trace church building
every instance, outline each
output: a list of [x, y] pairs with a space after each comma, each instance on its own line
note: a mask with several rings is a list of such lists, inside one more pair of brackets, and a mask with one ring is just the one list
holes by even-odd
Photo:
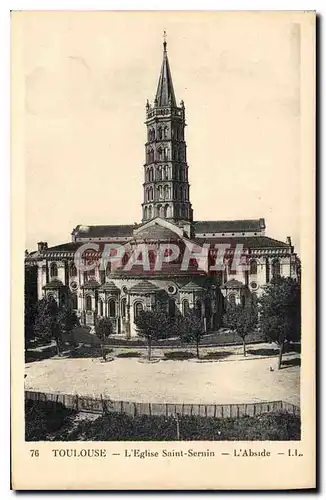
[[[137, 335], [134, 319], [143, 310], [164, 307], [168, 315], [185, 314], [190, 308], [196, 308], [207, 332], [220, 328], [226, 302], [245, 305], [261, 294], [266, 284], [275, 276], [299, 278], [299, 260], [288, 236], [285, 242], [266, 237], [265, 219], [223, 221], [219, 220], [201, 221], [194, 219], [188, 175], [187, 152], [185, 137], [186, 113], [184, 102], [177, 103], [174, 90], [167, 52], [167, 42], [163, 42], [163, 60], [154, 102], [146, 104], [146, 133], [143, 187], [142, 219], [139, 224], [94, 226], [79, 225], [72, 230], [70, 242], [50, 247], [44, 242], [39, 242], [37, 251], [26, 254], [25, 264], [37, 266], [37, 281], [38, 299], [51, 294], [60, 305], [69, 304], [76, 310], [82, 324], [93, 326], [100, 317], [110, 317], [116, 333], [129, 338]], [[123, 247], [122, 258], [114, 263], [112, 259], [103, 267], [103, 256], [105, 245]], [[76, 253], [80, 252], [84, 248], [82, 262], [95, 264], [91, 270], [82, 270], [76, 263]], [[131, 259], [140, 248], [147, 252], [148, 261]], [[204, 264], [195, 256], [196, 252], [206, 255]], [[157, 256], [163, 249], [161, 265], [157, 265]]]

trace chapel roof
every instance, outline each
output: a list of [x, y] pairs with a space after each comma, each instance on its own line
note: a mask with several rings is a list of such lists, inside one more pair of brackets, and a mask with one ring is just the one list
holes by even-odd
[[91, 279], [85, 283], [80, 287], [83, 289], [91, 289], [98, 288], [100, 287], [100, 283], [96, 280], [95, 279]]
[[134, 294], [150, 293], [154, 293], [158, 291], [159, 289], [157, 286], [150, 282], [146, 280], [145, 280], [141, 282], [140, 282], [133, 286], [129, 289], [129, 293]]
[[117, 287], [113, 281], [108, 281], [101, 285], [100, 290], [101, 291], [111, 292], [115, 292], [116, 293], [120, 291], [118, 287]]
[[196, 283], [192, 281], [188, 282], [186, 285], [182, 287], [180, 291], [185, 292], [202, 291], [204, 290], [203, 287], [200, 286]]
[[228, 281], [223, 285], [223, 287], [228, 288], [243, 288], [245, 286], [244, 283], [240, 282], [241, 281], [234, 279], [232, 279]]
[[46, 290], [49, 289], [54, 289], [63, 288], [65, 286], [62, 281], [61, 281], [57, 279], [54, 279], [50, 281], [42, 288]]

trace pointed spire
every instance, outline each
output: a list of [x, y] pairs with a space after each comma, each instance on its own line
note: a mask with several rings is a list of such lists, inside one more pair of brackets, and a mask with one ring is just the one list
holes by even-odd
[[159, 80], [155, 100], [155, 105], [160, 107], [167, 106], [176, 106], [176, 101], [173, 86], [171, 73], [168, 59], [167, 52], [166, 32], [164, 30], [163, 39], [163, 60]]

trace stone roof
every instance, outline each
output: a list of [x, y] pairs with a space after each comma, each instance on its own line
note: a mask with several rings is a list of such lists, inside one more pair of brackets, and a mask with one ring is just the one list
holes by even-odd
[[262, 217], [261, 219], [242, 220], [214, 221], [194, 221], [193, 224], [196, 233], [208, 233], [239, 232], [259, 232], [263, 229], [265, 229], [265, 221]]
[[131, 237], [136, 226], [135, 224], [129, 224], [127, 225], [93, 225], [89, 226], [83, 225], [78, 225], [73, 231], [74, 236], [77, 238], [97, 238], [101, 237], [103, 238], [107, 237], [111, 238], [118, 237]]
[[82, 289], [91, 289], [98, 288], [100, 287], [100, 283], [94, 279], [92, 279], [88, 281], [81, 286]]
[[46, 290], [49, 289], [56, 289], [61, 288], [65, 286], [61, 281], [57, 279], [54, 279], [50, 281], [42, 288]]
[[231, 248], [235, 247], [236, 244], [243, 244], [244, 248], [252, 249], [257, 248], [272, 248], [270, 247], [279, 248], [291, 248], [287, 243], [264, 236], [240, 237], [235, 236], [235, 237], [229, 236], [231, 237], [207, 237], [195, 238], [195, 240], [198, 244], [211, 243], [212, 245], [222, 243], [231, 245]]
[[121, 291], [120, 290], [114, 283], [115, 282], [110, 281], [101, 285], [100, 289], [99, 290], [101, 291], [117, 293]]
[[158, 240], [162, 241], [171, 240], [177, 241], [176, 240], [180, 239], [179, 235], [170, 229], [165, 227], [158, 224], [156, 224], [144, 228], [140, 230], [134, 238], [137, 240]]
[[234, 279], [232, 279], [228, 281], [223, 285], [223, 287], [228, 288], [236, 288], [236, 289], [245, 287], [244, 283], [240, 282], [241, 281]]
[[176, 107], [176, 100], [173, 85], [171, 73], [167, 54], [166, 47], [166, 42], [164, 45], [163, 60], [156, 94], [155, 103], [158, 107], [168, 106], [172, 106]]
[[154, 293], [158, 291], [159, 289], [157, 286], [150, 282], [146, 280], [145, 280], [133, 286], [129, 289], [129, 293], [134, 294], [139, 294]]
[[191, 292], [196, 291], [200, 292], [204, 290], [203, 288], [194, 282], [192, 281], [191, 281], [188, 283], [183, 287], [182, 287], [180, 291], [185, 292]]

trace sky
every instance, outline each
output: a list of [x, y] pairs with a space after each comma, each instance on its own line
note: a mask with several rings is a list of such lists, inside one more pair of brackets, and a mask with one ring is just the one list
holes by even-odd
[[300, 251], [300, 27], [287, 16], [257, 13], [149, 12], [128, 13], [124, 12], [25, 12], [22, 33], [22, 67], [25, 99], [24, 122], [26, 249], [35, 250], [38, 241], [46, 241], [51, 245], [71, 241], [71, 230], [78, 224], [128, 224], [141, 221], [143, 170], [145, 158], [144, 144], [146, 139], [145, 110], [146, 100], [154, 100], [162, 59], [163, 30], [167, 32], [168, 54], [177, 101], [185, 100], [187, 156], [189, 168], [190, 194], [195, 220], [220, 220], [265, 218], [268, 236], [284, 241], [290, 235], [296, 250]]

